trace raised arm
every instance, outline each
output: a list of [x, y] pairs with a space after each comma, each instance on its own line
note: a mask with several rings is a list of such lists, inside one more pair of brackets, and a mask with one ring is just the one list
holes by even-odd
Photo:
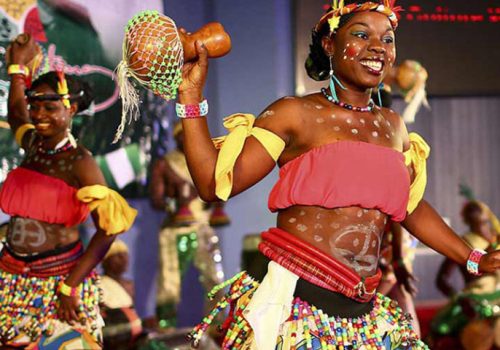
[[28, 40], [26, 43], [20, 43], [16, 40], [11, 43], [6, 54], [7, 67], [18, 65], [19, 71], [13, 74], [9, 74], [10, 78], [10, 84], [8, 100], [8, 119], [12, 132], [15, 133], [19, 126], [30, 122], [28, 107], [25, 99], [26, 79], [27, 77], [21, 73], [23, 66], [27, 68], [29, 64], [38, 53], [39, 48], [32, 37], [25, 35]]
[[[190, 118], [182, 120], [184, 135], [184, 151], [186, 155], [188, 166], [195, 185], [201, 198], [205, 201], [218, 201], [215, 191], [215, 171], [219, 152], [213, 144], [208, 128], [206, 118]], [[241, 152], [235, 164], [232, 176], [233, 185], [230, 196], [234, 196], [255, 184], [264, 177], [272, 170], [276, 163], [259, 141], [254, 137], [248, 137], [245, 141]], [[187, 105], [198, 105], [203, 99], [203, 89], [208, 68], [207, 50], [197, 41], [196, 46], [199, 58], [195, 61], [185, 63], [183, 70], [183, 81], [179, 88], [179, 103]], [[273, 110], [273, 120], [257, 119], [255, 126], [267, 129], [281, 138], [287, 144], [289, 136], [287, 123], [283, 123], [286, 112], [286, 103], [282, 101], [270, 106]]]

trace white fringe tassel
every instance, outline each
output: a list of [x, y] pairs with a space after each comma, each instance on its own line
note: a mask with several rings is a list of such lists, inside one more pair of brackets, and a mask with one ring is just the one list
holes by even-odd
[[137, 120], [139, 116], [139, 95], [133, 85], [129, 80], [129, 71], [127, 62], [123, 59], [118, 65], [115, 71], [119, 88], [120, 90], [119, 94], [122, 101], [122, 111], [120, 124], [117, 129], [113, 142], [113, 144], [119, 141], [121, 137], [128, 119], [129, 123], [133, 120]]

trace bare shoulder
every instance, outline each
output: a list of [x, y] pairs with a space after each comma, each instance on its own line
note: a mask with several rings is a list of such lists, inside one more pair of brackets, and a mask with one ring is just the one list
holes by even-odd
[[310, 104], [308, 96], [300, 97], [290, 96], [286, 96], [274, 102], [265, 108], [259, 115], [255, 123], [256, 126], [270, 130], [282, 138], [288, 146], [293, 135], [299, 132], [302, 125], [304, 113], [307, 109], [308, 104]]
[[73, 161], [73, 175], [77, 180], [80, 186], [81, 187], [93, 185], [98, 184], [102, 185], [106, 185], [104, 177], [97, 163], [90, 152], [86, 148], [79, 144], [72, 156], [74, 160]]
[[405, 122], [400, 114], [389, 108], [382, 107], [380, 108], [381, 112], [385, 119], [389, 121], [394, 128], [395, 132], [401, 140], [403, 145], [403, 151], [407, 151], [409, 149], [410, 145], [408, 133]]

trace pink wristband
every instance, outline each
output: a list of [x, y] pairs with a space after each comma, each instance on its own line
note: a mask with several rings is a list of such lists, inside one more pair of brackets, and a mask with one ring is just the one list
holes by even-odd
[[208, 104], [206, 99], [204, 99], [201, 103], [193, 105], [186, 105], [178, 103], [176, 103], [176, 113], [179, 118], [197, 118], [205, 116], [208, 114]]
[[467, 270], [470, 274], [478, 276], [482, 274], [479, 271], [479, 264], [481, 257], [487, 253], [483, 250], [477, 249], [473, 249], [471, 252], [467, 261]]

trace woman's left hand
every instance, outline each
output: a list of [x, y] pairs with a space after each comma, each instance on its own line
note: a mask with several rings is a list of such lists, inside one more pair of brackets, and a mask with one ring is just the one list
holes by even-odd
[[76, 324], [74, 323], [82, 322], [82, 319], [79, 314], [79, 306], [81, 302], [80, 298], [77, 296], [71, 297], [73, 296], [68, 296], [59, 294], [59, 299], [60, 303], [58, 311], [58, 318], [62, 321], [64, 321], [72, 325]]
[[412, 295], [413, 296], [415, 296], [418, 290], [416, 286], [417, 279], [413, 276], [413, 274], [409, 272], [405, 265], [398, 265], [394, 267], [394, 273], [398, 282], [398, 284], [402, 285], [406, 291]]
[[479, 271], [481, 272], [488, 273], [492, 273], [499, 269], [500, 269], [500, 251], [494, 251], [484, 255], [480, 260], [479, 265]]

